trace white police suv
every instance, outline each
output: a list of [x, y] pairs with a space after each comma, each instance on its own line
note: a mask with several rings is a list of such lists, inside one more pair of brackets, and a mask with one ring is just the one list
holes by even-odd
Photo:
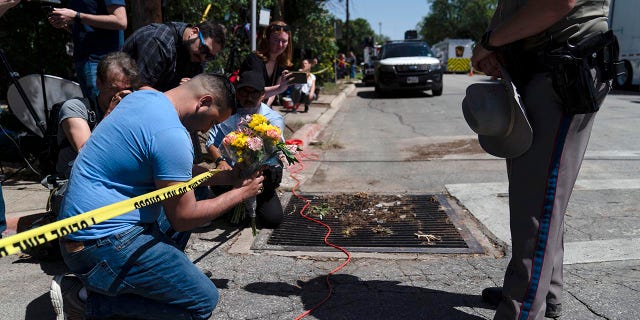
[[443, 71], [439, 61], [425, 42], [405, 40], [406, 41], [392, 41], [383, 45], [379, 58], [375, 64], [375, 91], [382, 94], [399, 90], [413, 90], [418, 91], [427, 90], [431, 90], [434, 96], [441, 96], [443, 89]]

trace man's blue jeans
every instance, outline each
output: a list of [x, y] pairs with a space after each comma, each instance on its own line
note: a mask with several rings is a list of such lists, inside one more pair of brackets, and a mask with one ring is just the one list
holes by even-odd
[[213, 282], [197, 268], [184, 253], [175, 247], [172, 240], [160, 231], [156, 223], [140, 226], [135, 226], [124, 232], [94, 241], [85, 241], [83, 250], [69, 254], [61, 243], [64, 260], [70, 270], [81, 277], [89, 292], [86, 313], [87, 317], [104, 318], [117, 315], [144, 319], [208, 319], [218, 302], [218, 291]]
[[96, 86], [97, 72], [97, 68], [99, 60], [88, 59], [83, 61], [76, 61], [75, 64], [78, 81], [84, 96], [85, 97], [90, 99], [98, 95], [98, 90]]

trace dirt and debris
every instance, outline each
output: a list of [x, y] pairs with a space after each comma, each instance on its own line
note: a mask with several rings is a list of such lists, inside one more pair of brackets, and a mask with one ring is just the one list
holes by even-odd
[[430, 245], [434, 244], [434, 241], [440, 241], [443, 239], [439, 236], [438, 236], [431, 234], [424, 234], [423, 232], [419, 231], [413, 234], [419, 239], [417, 240], [424, 240], [423, 243]]
[[[331, 218], [337, 221], [341, 228], [343, 237], [349, 237], [357, 235], [359, 231], [369, 230], [377, 236], [386, 237], [395, 234], [390, 226], [394, 223], [401, 222], [419, 225], [422, 223], [416, 218], [414, 204], [409, 201], [409, 197], [401, 195], [387, 195], [371, 194], [363, 192], [353, 194], [332, 194], [323, 196], [323, 203], [319, 205], [311, 205], [308, 210], [308, 214], [312, 217], [320, 220]], [[423, 239], [418, 237], [419, 240], [425, 240], [429, 243], [433, 241], [439, 241], [440, 237], [435, 236]], [[437, 201], [434, 197], [430, 201]]]
[[437, 158], [441, 158], [447, 155], [456, 154], [483, 154], [485, 153], [476, 139], [459, 139], [445, 142], [413, 146], [408, 150], [414, 154], [406, 160], [424, 160]]

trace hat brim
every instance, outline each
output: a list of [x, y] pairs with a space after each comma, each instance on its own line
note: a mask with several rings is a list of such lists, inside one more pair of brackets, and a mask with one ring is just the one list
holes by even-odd
[[495, 136], [479, 135], [478, 139], [481, 146], [486, 152], [497, 157], [506, 158], [515, 158], [525, 153], [531, 146], [533, 139], [533, 131], [527, 117], [520, 97], [506, 70], [503, 69], [503, 83], [506, 87], [508, 103], [510, 103], [514, 123], [510, 132], [504, 136]]
[[254, 89], [258, 91], [263, 91], [264, 89], [264, 87], [261, 87], [257, 85], [250, 83], [240, 83], [235, 87], [238, 89], [245, 87], [249, 87]]

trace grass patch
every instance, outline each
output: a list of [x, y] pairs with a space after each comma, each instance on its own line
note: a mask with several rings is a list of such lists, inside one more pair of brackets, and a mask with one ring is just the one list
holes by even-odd
[[340, 82], [339, 83], [327, 82], [328, 83], [324, 83], [321, 87], [320, 94], [323, 95], [338, 95], [347, 85], [346, 83]]
[[332, 140], [328, 140], [330, 141], [321, 141], [313, 143], [313, 145], [318, 147], [319, 149], [324, 150], [343, 149], [344, 147], [340, 142]]

